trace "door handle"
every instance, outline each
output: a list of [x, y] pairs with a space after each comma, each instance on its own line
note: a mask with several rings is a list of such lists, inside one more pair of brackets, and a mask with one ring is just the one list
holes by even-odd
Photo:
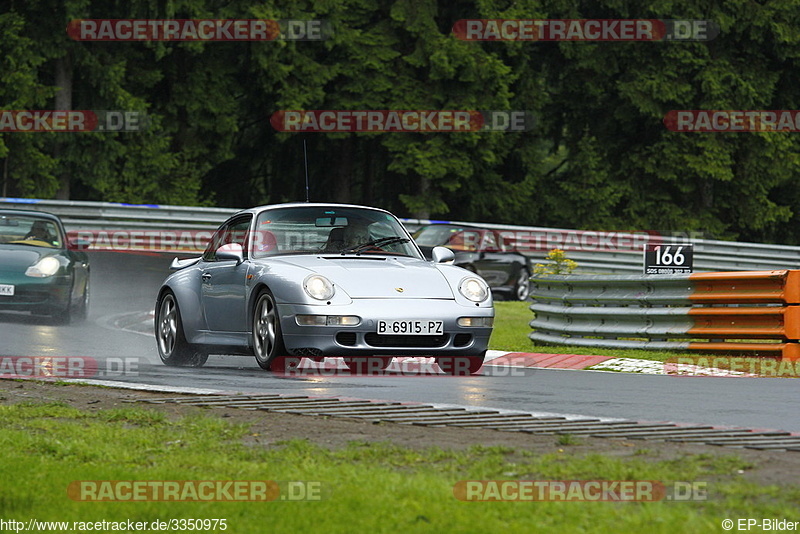
[[211, 280], [212, 276], [210, 273], [203, 273], [201, 277], [204, 282], [207, 282]]

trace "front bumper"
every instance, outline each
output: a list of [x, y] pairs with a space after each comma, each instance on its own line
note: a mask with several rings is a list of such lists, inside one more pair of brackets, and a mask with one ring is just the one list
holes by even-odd
[[72, 281], [70, 276], [56, 276], [44, 278], [35, 278], [16, 273], [0, 272], [0, 284], [14, 285], [14, 296], [0, 296], [0, 310], [11, 311], [33, 311], [37, 312], [65, 310], [69, 306]]
[[[360, 356], [374, 355], [479, 356], [487, 350], [492, 327], [461, 327], [456, 323], [459, 317], [494, 317], [494, 309], [490, 306], [464, 306], [452, 300], [426, 299], [354, 299], [351, 304], [341, 306], [278, 304], [284, 343], [289, 353], [298, 356]], [[444, 334], [437, 336], [377, 335], [377, 324], [378, 320], [442, 320], [444, 325]], [[298, 315], [344, 315], [361, 317], [361, 322], [356, 326], [299, 326], [294, 318]]]

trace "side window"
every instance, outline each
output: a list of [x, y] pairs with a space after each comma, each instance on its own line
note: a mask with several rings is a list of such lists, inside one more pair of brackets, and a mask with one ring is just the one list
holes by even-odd
[[248, 245], [247, 242], [249, 234], [250, 225], [252, 217], [247, 217], [245, 218], [234, 221], [227, 236], [227, 240], [224, 244], [236, 243], [240, 245], [245, 252], [245, 256], [247, 256]]
[[215, 255], [218, 248], [224, 245], [234, 243], [240, 244], [245, 252], [245, 256], [247, 256], [247, 240], [249, 227], [252, 217], [248, 216], [230, 222], [218, 229], [212, 237], [207, 248], [203, 254], [203, 260], [211, 262], [216, 260]]
[[495, 236], [493, 232], [487, 231], [484, 235], [482, 246], [482, 250], [489, 252], [496, 252], [500, 250]]
[[228, 225], [220, 227], [212, 236], [207, 247], [204, 252], [202, 256], [203, 261], [215, 261], [215, 251], [219, 248], [220, 244], [224, 238], [224, 234], [228, 229]]
[[454, 250], [474, 252], [478, 250], [478, 245], [480, 242], [480, 233], [471, 230], [461, 229], [452, 234], [447, 242], [446, 246]]

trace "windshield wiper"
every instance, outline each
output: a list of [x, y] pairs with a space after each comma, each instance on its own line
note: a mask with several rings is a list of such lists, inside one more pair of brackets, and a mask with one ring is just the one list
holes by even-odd
[[409, 242], [409, 238], [397, 236], [390, 236], [369, 241], [355, 246], [349, 247], [340, 251], [343, 255], [348, 252], [358, 253], [367, 248], [374, 246], [381, 246]]

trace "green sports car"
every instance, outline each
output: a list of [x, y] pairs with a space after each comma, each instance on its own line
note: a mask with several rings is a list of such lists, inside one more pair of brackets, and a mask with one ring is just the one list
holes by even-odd
[[79, 249], [81, 244], [69, 242], [62, 223], [56, 215], [36, 211], [0, 210], [0, 311], [27, 311], [35, 314], [50, 315], [65, 324], [73, 320], [86, 319], [89, 303], [89, 262], [87, 254]]

